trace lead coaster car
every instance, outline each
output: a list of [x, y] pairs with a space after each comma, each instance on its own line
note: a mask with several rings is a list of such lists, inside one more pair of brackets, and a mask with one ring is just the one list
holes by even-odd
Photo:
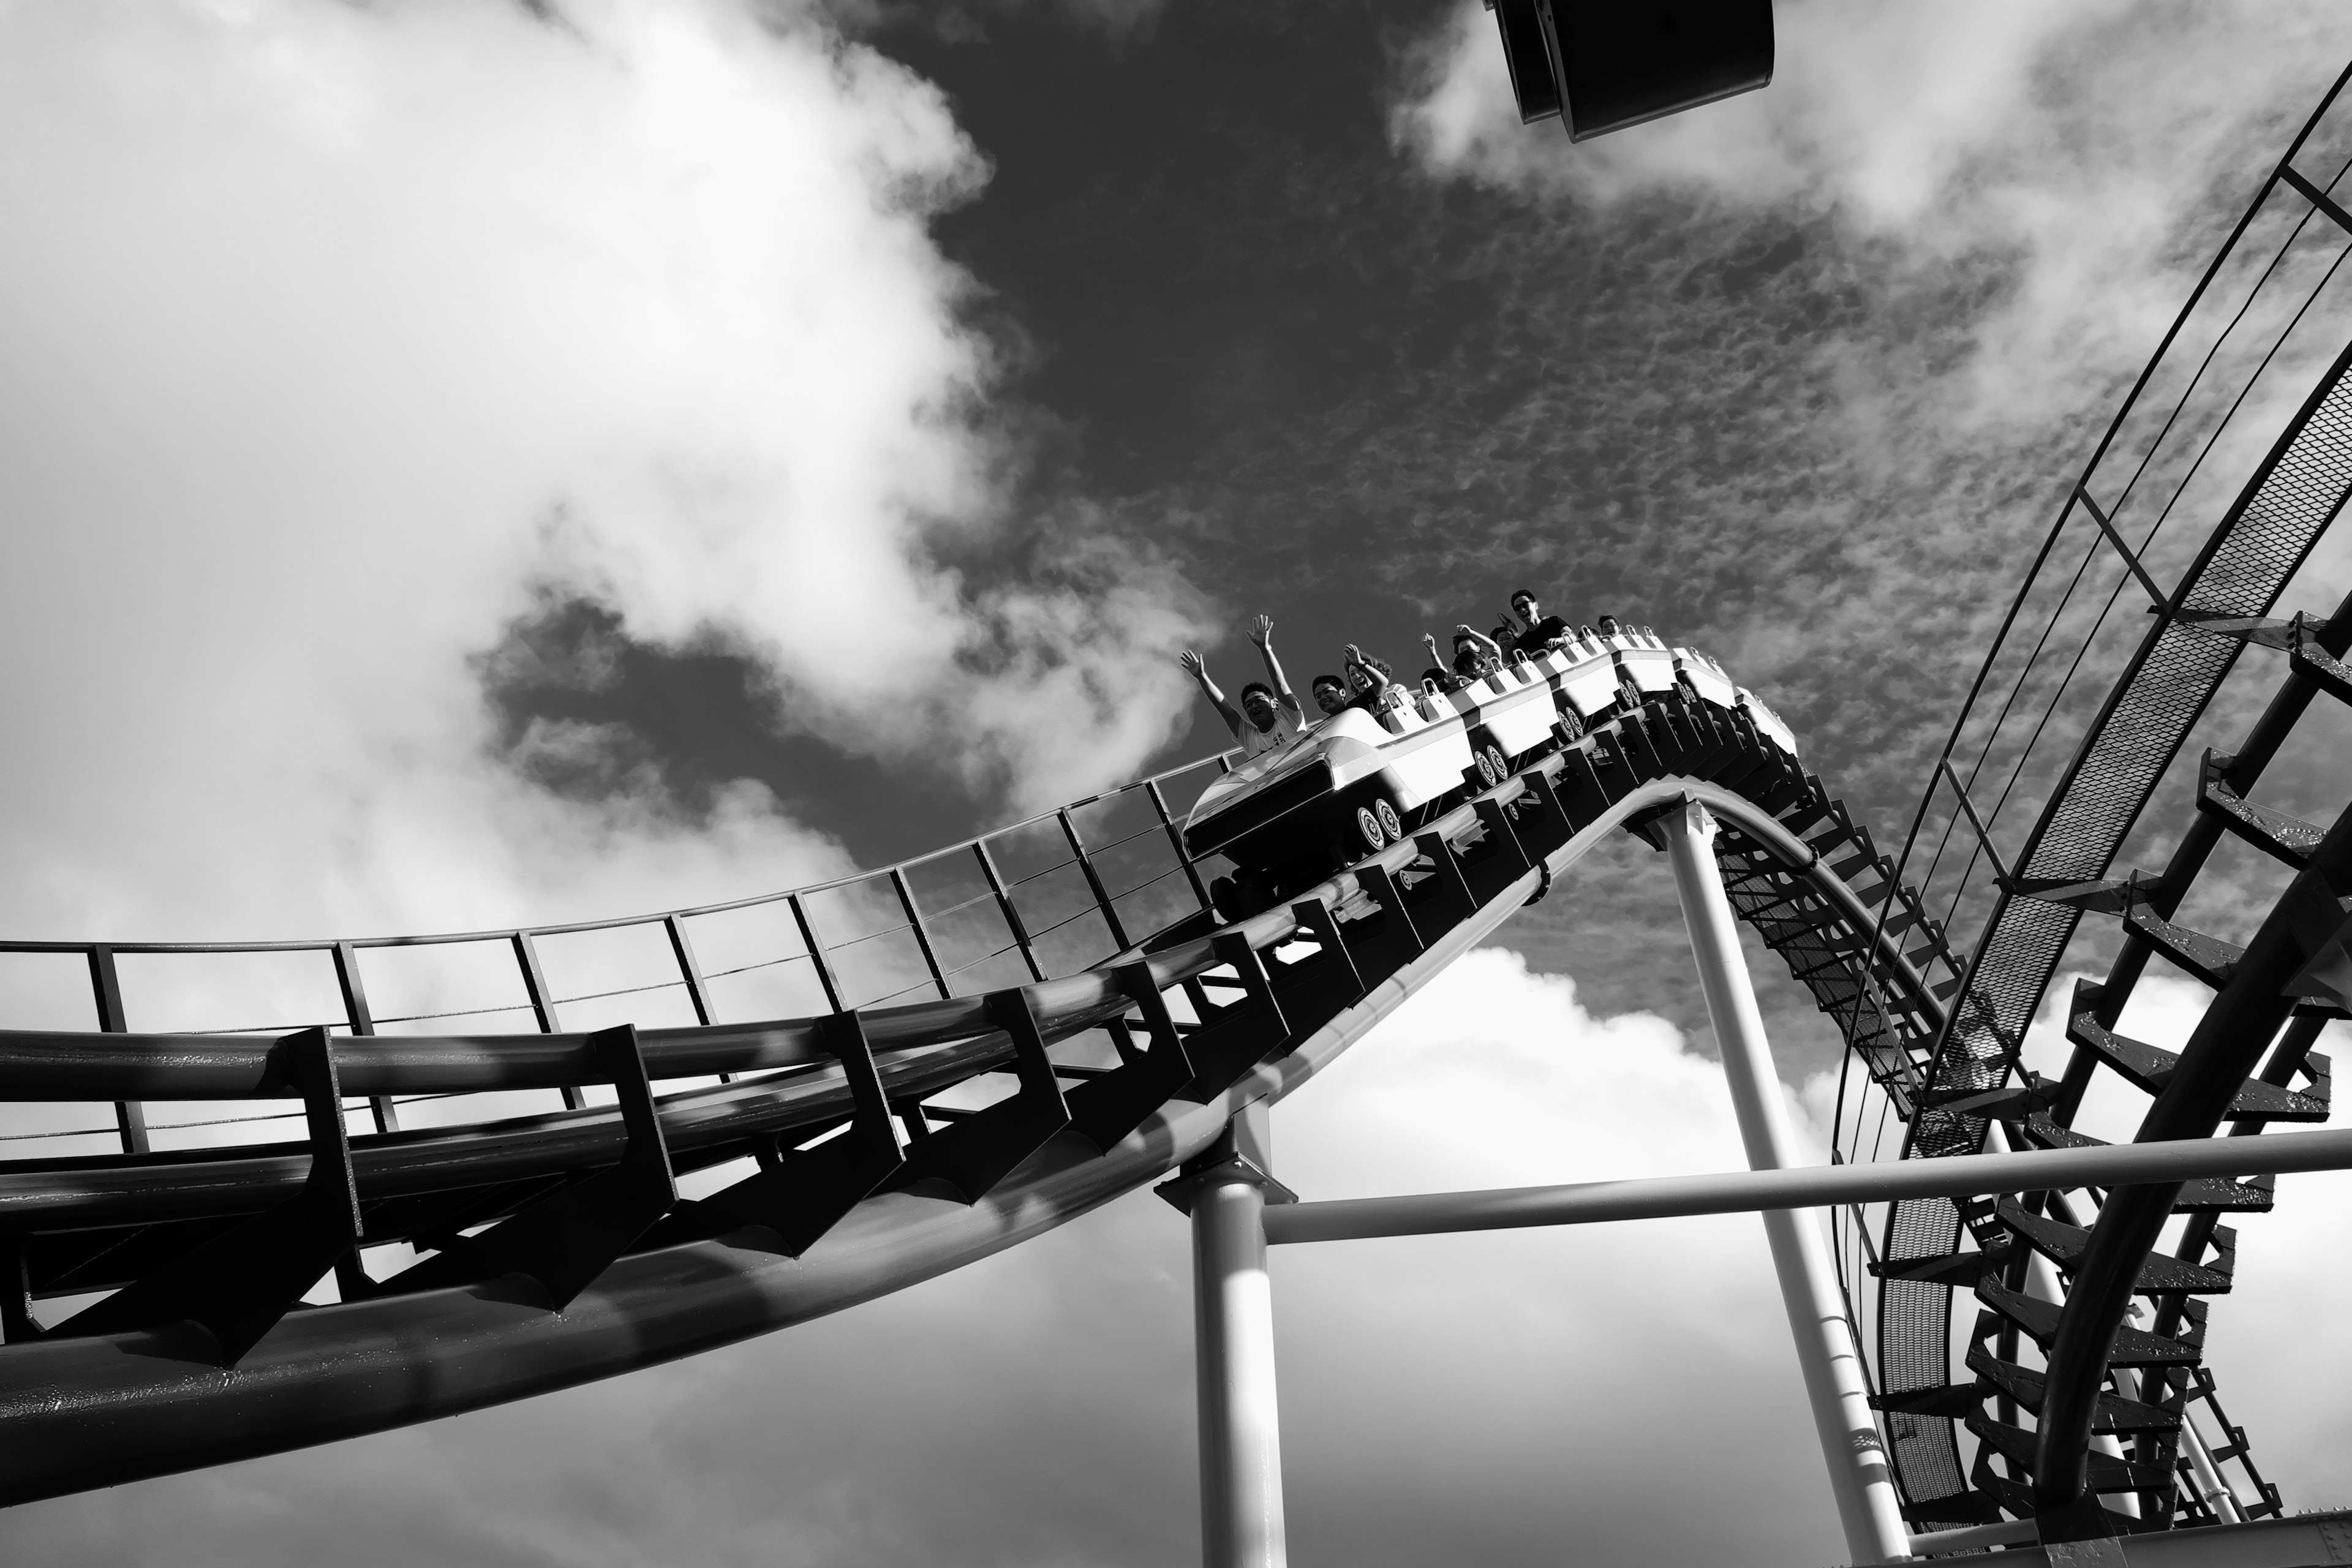
[[1669, 646], [1644, 630], [1578, 639], [1538, 657], [1517, 655], [1504, 668], [1451, 693], [1389, 685], [1370, 710], [1352, 707], [1318, 722], [1285, 746], [1234, 766], [1204, 791], [1185, 820], [1185, 849], [1196, 859], [1222, 853], [1236, 868], [1211, 887], [1218, 914], [1228, 921], [1243, 919], [1325, 879], [1510, 776], [1514, 768], [1576, 741], [1650, 700], [1673, 695], [1748, 714], [1759, 733], [1794, 757], [1797, 744], [1787, 726], [1705, 654]]

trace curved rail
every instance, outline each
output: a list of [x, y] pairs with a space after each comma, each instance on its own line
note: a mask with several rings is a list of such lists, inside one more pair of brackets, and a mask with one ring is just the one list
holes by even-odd
[[[1861, 984], [1928, 1010], [1927, 980], [1896, 935], [1870, 932], [1873, 902], [1831, 867], [1843, 812], [1740, 715], [1675, 699], [1623, 716], [1281, 909], [1213, 931], [1193, 918], [1094, 972], [992, 994], [782, 1024], [487, 1039], [334, 1041], [312, 1031], [272, 1042], [123, 1037], [89, 1062], [68, 1059], [93, 1037], [0, 1036], [0, 1085], [113, 1097], [291, 1092], [314, 1057], [351, 1076], [339, 1087], [555, 1084], [614, 1078], [617, 1037], [644, 1075], [752, 1071], [752, 1079], [622, 1104], [479, 1126], [354, 1138], [339, 1159], [331, 1118], [311, 1145], [24, 1163], [0, 1173], [0, 1227], [111, 1237], [110, 1252], [144, 1258], [89, 1315], [0, 1350], [0, 1497], [16, 1500], [377, 1430], [611, 1374], [849, 1306], [989, 1254], [1150, 1181], [1206, 1148], [1239, 1105], [1287, 1093], [1608, 835], [1695, 796], [1725, 821], [1721, 855], [1753, 889], [1770, 878]], [[236, 1237], [258, 1226], [319, 1222], [320, 1183], [364, 1205], [369, 1240], [406, 1234], [445, 1245], [408, 1277], [348, 1279], [356, 1300], [291, 1310], [247, 1268], [229, 1303], [187, 1258], [242, 1259]], [[768, 1168], [698, 1204], [660, 1195], [638, 1240], [572, 1237], [571, 1259], [533, 1241], [532, 1219], [599, 1182], [610, 1201], [647, 1144], [664, 1145], [677, 1170], [764, 1147]], [[1016, 1093], [952, 1120], [848, 1177], [843, 1150], [939, 1085], [1003, 1068], [1020, 1075]], [[1105, 1028], [1124, 1036], [1117, 1068], [1034, 1067], [1046, 1048]], [[472, 1233], [422, 1223], [419, 1199], [455, 1193], [496, 1224]], [[447, 1258], [471, 1259], [467, 1278], [436, 1276]], [[163, 1232], [192, 1252], [141, 1243]], [[861, 1059], [881, 1094], [859, 1094]]]
[[[2088, 1142], [2072, 1125], [2092, 1077], [2104, 1067], [2157, 1099], [2141, 1137], [2236, 1117], [2239, 1131], [2326, 1115], [2326, 1058], [2310, 1054], [2321, 1005], [2306, 995], [2266, 1062], [2229, 1060], [2199, 1045], [2173, 1060], [2113, 1031], [2151, 955], [2219, 989], [2230, 982], [2236, 947], [2172, 923], [2225, 830], [2301, 871], [2324, 832], [2246, 799], [2352, 636], [2352, 619], [2273, 621], [2276, 603], [2352, 492], [2352, 351], [2345, 342], [2352, 225], [2336, 194], [2352, 167], [2351, 68], [2330, 87], [2259, 186], [2072, 483], [1966, 698], [1915, 812], [1890, 883], [1916, 875], [1924, 898], [1948, 922], [1977, 924], [1963, 984], [1906, 1093], [1853, 1057], [1841, 1094], [1838, 1144], [1846, 1160], [1960, 1155], [2000, 1143], [2049, 1147]], [[2219, 1216], [2268, 1208], [2266, 1186], [2199, 1182], [2164, 1204], [2190, 1216], [2169, 1273], [2131, 1240], [2148, 1225], [2139, 1196], [2106, 1213], [2105, 1193], [2022, 1194], [1980, 1205], [1914, 1198], [1841, 1225], [1850, 1295], [1875, 1321], [1875, 1371], [1907, 1517], [1919, 1529], [2034, 1517], [2049, 1540], [2279, 1513], [2240, 1436], [2209, 1453], [2188, 1412], [2232, 1433], [2201, 1359], [2203, 1294], [2227, 1289], [2234, 1235]], [[2190, 780], [2181, 749], [2250, 647], [2287, 652], [2289, 677], [2271, 710], [2231, 756], [2209, 755]], [[2018, 1055], [2053, 976], [2086, 936], [2120, 942], [2105, 984], [2084, 989], [2066, 1009], [2074, 1054], [2062, 1080], [2022, 1074]], [[2116, 868], [2165, 781], [2187, 784], [2199, 810], [2160, 877]], [[1952, 1364], [1955, 1290], [1973, 1289], [1979, 1310], [1961, 1372]], [[2157, 1305], [2146, 1331], [2121, 1326], [2135, 1289]], [[2231, 1495], [2215, 1465], [2241, 1466], [2244, 1498]], [[2180, 1098], [2198, 1081], [2212, 1105], [2191, 1112]]]

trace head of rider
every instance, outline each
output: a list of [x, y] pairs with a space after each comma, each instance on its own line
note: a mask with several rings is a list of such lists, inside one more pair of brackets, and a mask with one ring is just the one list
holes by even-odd
[[1317, 675], [1311, 685], [1311, 693], [1318, 707], [1327, 715], [1335, 715], [1346, 709], [1348, 702], [1348, 689], [1339, 677], [1328, 674]]
[[1262, 732], [1271, 731], [1276, 724], [1278, 713], [1278, 700], [1273, 689], [1265, 682], [1253, 681], [1244, 687], [1240, 694], [1240, 706], [1244, 716], [1255, 728]]
[[1517, 637], [1517, 646], [1532, 657], [1557, 647], [1572, 637], [1574, 630], [1560, 617], [1544, 616], [1532, 591], [1523, 587], [1512, 595], [1509, 602], [1512, 614], [1524, 623], [1526, 629]]

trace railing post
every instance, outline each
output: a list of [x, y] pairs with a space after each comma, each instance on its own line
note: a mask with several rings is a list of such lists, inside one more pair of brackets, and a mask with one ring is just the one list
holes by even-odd
[[[349, 1030], [354, 1037], [373, 1037], [376, 1032], [352, 942], [339, 940], [331, 950], [339, 987], [344, 1005]], [[391, 1096], [374, 1096], [369, 1100], [376, 1131], [381, 1134], [399, 1130], [395, 1102]]]
[[908, 918], [921, 954], [941, 998], [952, 996], [951, 988], [939, 961], [931, 940], [902, 869], [894, 868], [889, 873], [891, 883]]
[[845, 1011], [837, 981], [824, 955], [824, 951], [816, 934], [801, 896], [795, 893], [788, 896], [787, 901], [814, 967], [830, 1012], [838, 1013]]
[[[547, 986], [530, 933], [518, 930], [510, 940], [530, 1002], [541, 1033], [555, 1033], [561, 1030], [554, 1002]], [[585, 1108], [584, 1093], [576, 1085], [565, 1084], [560, 1090], [564, 1106], [571, 1110]]]
[[2086, 487], [2078, 486], [2075, 493], [2103, 534], [2149, 597], [2155, 614], [2167, 615], [2171, 607], [2169, 598], [2153, 578], [2106, 513], [2091, 496]]
[[1181, 829], [1173, 819], [1156, 780], [1149, 780], [1144, 786], [1168, 836], [1181, 865], [1202, 909], [1212, 908], [1212, 900], [1196, 867], [1184, 844]]
[[664, 925], [698, 1025], [708, 1026], [714, 1022], [714, 1014], [709, 999], [704, 978], [699, 969], [688, 937], [677, 915], [670, 915], [664, 918]]
[[[1767, 1210], [1763, 1217], [1797, 1352], [1850, 1552], [1857, 1564], [1901, 1561], [1909, 1557], [1908, 1536], [1861, 1373], [1858, 1351], [1835, 1284], [1815, 1210]], [[1795, 1164], [1780, 1090], [1731, 910], [1712, 851], [1715, 822], [1696, 801], [1688, 801], [1661, 825], [1667, 834], [1678, 895], [1751, 1168], [1780, 1169]]]
[[1118, 950], [1124, 951], [1131, 945], [1117, 911], [1073, 822], [1068, 808], [1063, 807], [1056, 814], [1067, 841], [1103, 916]]
[[984, 838], [973, 841], [972, 849], [1014, 942], [1034, 978], [1042, 981], [1048, 978], [1037, 958], [1024, 922], [988, 849]]
[[[690, 940], [677, 914], [664, 917], [664, 926], [698, 1025], [707, 1026], [714, 1023], [715, 1014]], [[721, 1083], [732, 1082], [734, 1075], [721, 1072], [718, 1077]]]
[[[88, 949], [88, 960], [101, 1032], [128, 1033], [112, 946], [100, 944]], [[126, 1153], [142, 1154], [151, 1151], [151, 1142], [142, 1102], [118, 1100], [114, 1106], [121, 1147]]]

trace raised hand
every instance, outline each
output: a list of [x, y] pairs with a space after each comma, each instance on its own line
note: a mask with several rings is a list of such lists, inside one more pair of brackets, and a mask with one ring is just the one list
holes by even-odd
[[1178, 661], [1187, 673], [1198, 679], [1203, 674], [1205, 667], [1203, 658], [1193, 650], [1187, 648], [1178, 656]]
[[1467, 634], [1475, 636], [1478, 635], [1474, 628], [1466, 624], [1457, 624], [1454, 629], [1457, 633]]
[[1261, 614], [1255, 617], [1248, 634], [1251, 641], [1261, 648], [1265, 648], [1269, 643], [1273, 621], [1270, 616]]

